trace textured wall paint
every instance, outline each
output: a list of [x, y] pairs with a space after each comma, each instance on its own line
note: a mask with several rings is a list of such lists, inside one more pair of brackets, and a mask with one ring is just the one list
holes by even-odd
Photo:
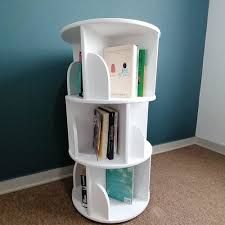
[[60, 37], [59, 31], [66, 24], [80, 20], [101, 17], [122, 17], [143, 20], [154, 24], [160, 27], [162, 34], [160, 42], [157, 88], [157, 101], [151, 104], [149, 115], [150, 120], [148, 136], [152, 144], [157, 144], [193, 136], [195, 132], [201, 74], [208, 6], [208, 0], [144, 0], [140, 1], [132, 0], [119, 1], [115, 0], [76, 0], [55, 1], [45, 0], [34, 1], [20, 0], [2, 0], [0, 4], [0, 25], [1, 29], [0, 42], [0, 120], [0, 180], [11, 178], [49, 169], [64, 166], [72, 163], [67, 152], [67, 134], [64, 97], [66, 90], [65, 82], [67, 68], [72, 59], [72, 53], [71, 46], [63, 42]]

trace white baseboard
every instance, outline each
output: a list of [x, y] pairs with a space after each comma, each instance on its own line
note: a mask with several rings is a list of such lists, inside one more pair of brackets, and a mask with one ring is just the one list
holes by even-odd
[[196, 144], [203, 147], [211, 150], [218, 153], [225, 155], [225, 146], [209, 141], [198, 137], [196, 137]]
[[[37, 173], [31, 175], [20, 177], [13, 179], [0, 182], [0, 195], [28, 188], [39, 185], [48, 183], [68, 177], [72, 176], [73, 166], [69, 166], [65, 167], [54, 169], [48, 171]], [[192, 137], [185, 139], [171, 142], [154, 146], [153, 147], [153, 154], [156, 154], [165, 152], [184, 147], [195, 144], [197, 144], [201, 146], [222, 154], [225, 155], [225, 146], [222, 146], [206, 140], [196, 137]]]
[[30, 175], [25, 176], [0, 182], [0, 195], [28, 188], [39, 185], [48, 183], [65, 178], [71, 176], [72, 176], [73, 166], [66, 166], [68, 167], [63, 167], [46, 171], [44, 172], [37, 173]]
[[157, 154], [170, 151], [173, 150], [184, 147], [191, 145], [196, 144], [196, 137], [193, 137], [189, 138], [180, 140], [167, 143], [153, 146], [153, 150], [152, 154]]

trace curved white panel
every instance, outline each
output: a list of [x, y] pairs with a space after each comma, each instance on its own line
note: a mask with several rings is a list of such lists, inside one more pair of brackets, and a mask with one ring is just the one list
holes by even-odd
[[70, 64], [67, 71], [67, 89], [68, 95], [75, 95], [75, 84], [74, 86], [75, 80], [75, 62], [74, 62]]
[[144, 158], [145, 146], [145, 142], [146, 140], [140, 129], [135, 126], [133, 126], [131, 130], [131, 143], [129, 151], [129, 156], [131, 156], [133, 158]]
[[78, 146], [78, 139], [77, 128], [75, 119], [73, 119], [73, 125], [72, 123], [73, 128], [73, 132], [74, 142], [74, 154], [76, 158], [76, 154], [77, 156], [79, 151]]
[[76, 180], [76, 171], [78, 163], [76, 161], [74, 166], [73, 173], [73, 187], [77, 187]]
[[108, 195], [105, 189], [102, 185], [98, 184], [96, 184], [94, 189], [95, 189], [94, 195], [95, 199], [94, 199], [96, 206], [96, 213], [100, 216], [106, 219], [109, 219], [109, 210], [110, 206], [109, 199]]
[[86, 72], [85, 76], [86, 82], [86, 98], [94, 99], [109, 99], [110, 95], [110, 86], [109, 73], [108, 68], [104, 60], [100, 55], [92, 53], [88, 53], [87, 56], [85, 65], [86, 67]]

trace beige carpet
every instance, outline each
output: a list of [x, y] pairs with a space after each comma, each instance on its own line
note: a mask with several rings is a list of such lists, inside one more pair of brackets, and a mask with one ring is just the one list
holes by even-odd
[[[225, 156], [206, 150], [198, 146], [192, 146], [153, 156], [151, 176], [151, 201], [147, 209], [138, 217], [123, 224], [141, 225], [166, 225], [225, 225]], [[62, 225], [97, 224], [86, 219], [80, 215], [74, 208], [71, 201], [72, 178], [21, 191], [0, 196], [0, 225]]]

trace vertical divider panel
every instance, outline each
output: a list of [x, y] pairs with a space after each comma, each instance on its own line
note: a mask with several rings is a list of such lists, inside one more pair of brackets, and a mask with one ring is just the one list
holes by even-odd
[[143, 158], [145, 154], [145, 147], [147, 132], [148, 111], [148, 102], [143, 102], [145, 103], [134, 103], [130, 104], [129, 111], [128, 110], [129, 115], [127, 116], [128, 120], [129, 127], [127, 129], [129, 130], [128, 139], [129, 137], [127, 153], [128, 157], [127, 159], [128, 161], [132, 159], [141, 158]]
[[144, 156], [145, 146], [145, 142], [146, 140], [142, 133], [140, 129], [135, 126], [132, 126], [130, 130], [131, 134], [131, 139], [130, 154], [129, 156], [133, 158], [143, 158]]
[[72, 108], [71, 105], [69, 101], [66, 101], [66, 105], [67, 121], [68, 133], [69, 151], [70, 156], [74, 159], [78, 153], [78, 141], [77, 130], [76, 123], [75, 118], [74, 120], [71, 110], [72, 112]]
[[86, 64], [85, 62], [86, 68], [86, 88], [87, 88], [86, 92], [86, 96], [87, 98], [104, 99], [109, 99], [110, 95], [110, 81], [108, 68], [104, 60], [100, 55], [93, 53], [88, 53], [86, 59]]
[[80, 42], [72, 45], [73, 53], [73, 58], [74, 62], [79, 61], [79, 53], [81, 50], [81, 43]]
[[[104, 98], [108, 100], [110, 91], [109, 88], [109, 74], [107, 66], [102, 57], [103, 55], [103, 49], [108, 45], [108, 40], [103, 36], [95, 32], [92, 28], [87, 25], [81, 25], [80, 28], [81, 40], [82, 62], [83, 84], [83, 92], [84, 98]], [[93, 53], [92, 54], [88, 56], [89, 53]], [[100, 84], [101, 88], [98, 90]]]
[[92, 167], [86, 167], [87, 185], [88, 206], [88, 212], [89, 216], [97, 216], [108, 220], [109, 216], [110, 204], [108, 195], [105, 189], [106, 184], [104, 183], [106, 182], [105, 169], [98, 168]]
[[149, 198], [150, 190], [149, 191], [150, 185], [150, 176], [151, 160], [151, 156], [150, 159], [139, 165], [135, 166], [134, 182], [134, 197], [141, 200], [146, 200]]

